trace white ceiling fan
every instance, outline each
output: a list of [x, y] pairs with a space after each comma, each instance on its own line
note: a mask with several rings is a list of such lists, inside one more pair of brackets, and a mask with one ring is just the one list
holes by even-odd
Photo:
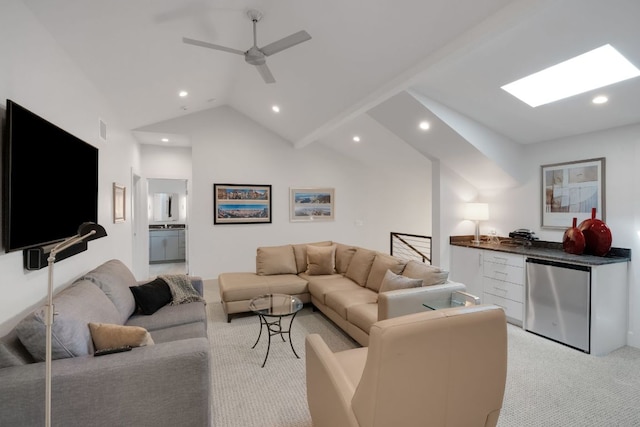
[[275, 83], [275, 79], [266, 64], [266, 57], [311, 39], [311, 36], [304, 30], [295, 33], [260, 48], [257, 46], [256, 25], [258, 21], [262, 18], [262, 14], [258, 10], [251, 9], [246, 12], [253, 24], [253, 46], [246, 51], [243, 51], [198, 40], [183, 37], [183, 42], [189, 44], [212, 49], [243, 55], [247, 63], [255, 66], [266, 83]]

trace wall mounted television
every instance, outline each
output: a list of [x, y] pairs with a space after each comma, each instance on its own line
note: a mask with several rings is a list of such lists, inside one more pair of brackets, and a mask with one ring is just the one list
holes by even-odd
[[3, 223], [4, 249], [8, 252], [43, 246], [57, 242], [76, 234], [79, 226], [84, 222], [97, 222], [98, 210], [98, 149], [67, 132], [11, 100], [6, 101], [6, 121], [3, 148]]

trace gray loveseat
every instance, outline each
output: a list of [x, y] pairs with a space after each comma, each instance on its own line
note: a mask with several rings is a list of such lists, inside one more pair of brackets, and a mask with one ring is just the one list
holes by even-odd
[[[150, 315], [138, 314], [133, 294], [128, 287], [139, 285], [130, 271], [121, 261], [111, 260], [88, 273], [54, 297], [55, 315], [53, 327], [52, 397], [52, 426], [114, 426], [118, 425], [177, 426], [208, 426], [211, 422], [210, 377], [210, 348], [207, 336], [205, 302], [193, 302], [177, 305], [165, 305]], [[45, 406], [45, 346], [44, 307], [25, 317], [7, 336], [0, 339], [0, 426], [44, 426]], [[89, 323], [138, 326], [148, 331], [155, 344], [134, 348], [130, 351], [95, 357]], [[202, 296], [203, 286], [201, 278], [190, 277], [194, 289]]]

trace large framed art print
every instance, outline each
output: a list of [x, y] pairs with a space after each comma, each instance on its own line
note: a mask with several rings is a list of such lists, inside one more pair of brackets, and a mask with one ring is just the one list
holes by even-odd
[[596, 208], [596, 216], [605, 222], [605, 157], [584, 160], [546, 165], [541, 166], [542, 200], [541, 224], [543, 228], [566, 228], [571, 227], [573, 217], [577, 218], [578, 223], [591, 217], [592, 208]]
[[241, 224], [272, 223], [272, 206], [271, 185], [226, 184], [214, 184], [213, 192], [214, 200], [214, 224]]

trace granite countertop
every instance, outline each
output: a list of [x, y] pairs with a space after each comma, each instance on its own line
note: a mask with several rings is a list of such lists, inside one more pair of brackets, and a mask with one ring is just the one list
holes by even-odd
[[176, 230], [182, 230], [186, 228], [184, 224], [150, 224], [149, 227], [149, 231], [157, 231]]
[[631, 250], [623, 248], [612, 248], [607, 255], [602, 257], [591, 255], [576, 255], [563, 252], [562, 243], [535, 240], [531, 242], [531, 245], [525, 245], [517, 243], [512, 243], [509, 238], [499, 237], [500, 243], [489, 243], [486, 237], [482, 236], [480, 244], [472, 244], [473, 236], [450, 236], [450, 245], [489, 250], [523, 255], [534, 258], [540, 258], [578, 264], [594, 266], [625, 262], [631, 261]]

